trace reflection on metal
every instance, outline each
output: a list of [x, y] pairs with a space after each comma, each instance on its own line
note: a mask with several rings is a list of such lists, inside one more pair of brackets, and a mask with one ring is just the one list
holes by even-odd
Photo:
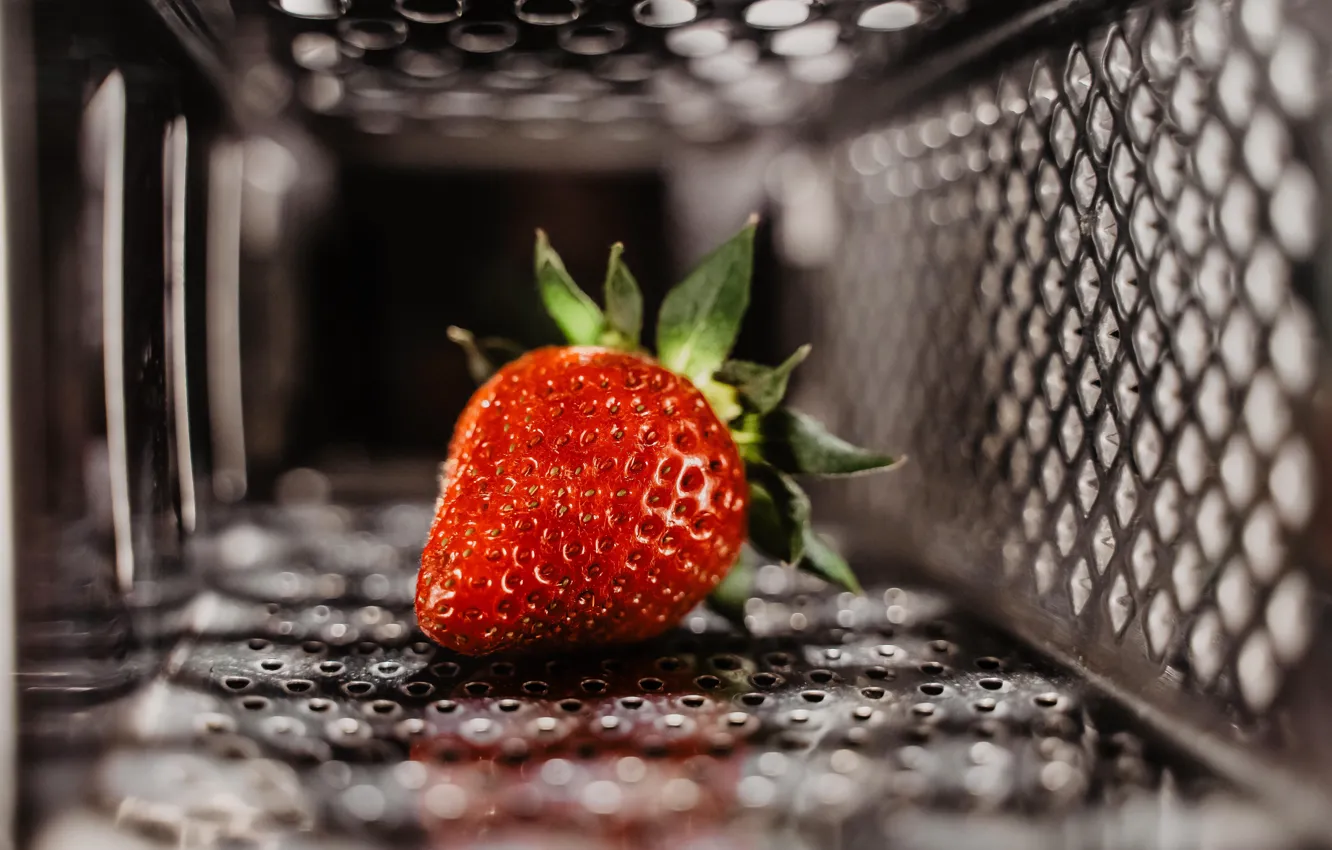
[[213, 151], [210, 166], [210, 198], [208, 244], [207, 314], [208, 320], [207, 340], [213, 453], [212, 487], [215, 497], [224, 502], [234, 502], [244, 497], [247, 485], [241, 371], [240, 306], [240, 260], [244, 161], [242, 147], [224, 142]]
[[186, 532], [193, 532], [196, 526], [197, 510], [189, 412], [187, 346], [186, 341], [186, 244], [188, 161], [188, 125], [183, 115], [168, 125], [164, 143], [165, 191], [167, 238], [167, 261], [170, 374], [173, 396], [175, 435], [179, 481], [181, 521]]
[[[13, 291], [16, 246], [10, 244], [10, 207], [14, 200], [11, 162], [15, 157], [14, 137], [17, 129], [29, 126], [29, 116], [23, 114], [24, 98], [12, 96], [15, 78], [26, 82], [27, 74], [4, 73], [0, 81], [0, 108], [3, 130], [0, 134], [0, 404], [7, 406], [6, 415], [0, 417], [0, 621], [11, 625], [19, 622], [14, 592], [18, 586], [17, 495], [13, 412], [16, 393], [13, 384], [14, 364], [11, 359], [12, 337], [10, 308], [15, 299]], [[12, 819], [15, 807], [14, 791], [17, 787], [17, 696], [15, 687], [17, 667], [16, 627], [10, 626], [0, 630], [0, 849], [13, 847]], [[6, 72], [14, 72], [24, 53], [7, 49], [16, 39], [14, 7], [11, 3], [0, 14], [0, 59]]]
[[803, 149], [793, 149], [776, 159], [768, 175], [769, 190], [780, 212], [774, 218], [777, 247], [786, 261], [798, 267], [809, 268], [819, 267], [833, 259], [837, 241], [838, 208], [826, 165]]
[[84, 131], [89, 143], [86, 149], [91, 157], [100, 159], [100, 166], [91, 166], [100, 172], [102, 250], [101, 254], [102, 340], [105, 395], [108, 466], [117, 577], [121, 588], [128, 592], [133, 582], [134, 562], [127, 454], [124, 329], [125, 140], [127, 103], [124, 79], [118, 71], [110, 74], [97, 91], [86, 110]]
[[265, 137], [258, 137], [245, 142], [243, 156], [244, 188], [242, 204], [242, 244], [246, 254], [271, 255], [286, 238], [286, 216], [290, 214], [289, 200], [299, 176], [300, 168], [292, 151], [276, 140]]

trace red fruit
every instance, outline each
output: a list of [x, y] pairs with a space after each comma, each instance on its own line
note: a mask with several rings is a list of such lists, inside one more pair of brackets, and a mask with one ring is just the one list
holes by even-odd
[[713, 590], [733, 564], [745, 539], [747, 490], [742, 459], [728, 429], [695, 386], [644, 355], [595, 346], [540, 348], [503, 367], [470, 400], [455, 429], [434, 524], [423, 555], [416, 599], [418, 623], [431, 640], [470, 656], [538, 644], [548, 649], [643, 640], [667, 630]]
[[483, 383], [456, 424], [434, 524], [423, 553], [415, 610], [422, 630], [440, 644], [471, 656], [520, 647], [556, 649], [648, 639], [669, 628], [702, 599], [733, 621], [742, 620], [751, 561], [717, 587], [737, 563], [748, 525], [758, 549], [856, 593], [860, 588], [847, 562], [813, 531], [808, 498], [793, 475], [850, 475], [893, 465], [892, 459], [839, 440], [809, 416], [781, 407], [791, 373], [810, 352], [805, 345], [776, 367], [729, 359], [749, 297], [756, 221], [713, 252], [664, 298], [656, 328], [658, 360], [642, 353], [643, 298], [617, 244], [611, 251], [605, 283], [605, 311], [576, 285], [542, 233], [538, 232], [535, 265], [539, 293], [570, 346], [540, 349], [494, 372], [490, 352], [512, 354], [515, 344], [477, 339], [454, 327], [448, 335], [463, 347], [472, 373]]

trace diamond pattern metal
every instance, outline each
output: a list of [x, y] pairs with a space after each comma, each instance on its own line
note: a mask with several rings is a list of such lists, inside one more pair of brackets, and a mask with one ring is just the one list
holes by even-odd
[[[960, 552], [975, 563], [943, 563], [950, 574], [1012, 594], [1092, 647], [1122, 646], [1141, 675], [1255, 716], [1279, 706], [1284, 679], [1307, 647], [1312, 604], [1304, 560], [1320, 494], [1307, 422], [1322, 349], [1312, 306], [1298, 291], [1319, 242], [1320, 184], [1300, 140], [1326, 54], [1281, 3], [1203, 3], [1142, 5], [1063, 50], [1037, 51], [965, 92], [975, 120], [950, 122], [950, 135], [927, 157], [901, 145], [873, 169], [841, 168], [848, 263], [829, 274], [830, 329], [873, 304], [916, 319], [905, 337], [872, 336], [892, 351], [885, 387], [903, 378], [926, 388], [907, 406], [866, 405], [856, 340], [833, 342], [824, 352], [825, 384], [845, 388], [843, 417], [864, 440], [903, 450], [914, 458], [905, 482], [860, 484], [848, 512], [893, 511], [931, 555], [946, 562]], [[972, 199], [974, 214], [941, 225], [925, 214], [938, 191]], [[1003, 569], [989, 570], [984, 529], [1011, 521], [1023, 529], [1004, 546]], [[863, 137], [910, 138], [940, 113], [927, 107]], [[945, 175], [937, 157], [978, 147], [989, 159]], [[940, 345], [948, 345], [952, 382], [916, 370]], [[985, 486], [991, 510], [971, 515], [961, 495]], [[945, 237], [963, 249], [950, 256], [929, 251]], [[932, 174], [936, 189], [902, 174]]]

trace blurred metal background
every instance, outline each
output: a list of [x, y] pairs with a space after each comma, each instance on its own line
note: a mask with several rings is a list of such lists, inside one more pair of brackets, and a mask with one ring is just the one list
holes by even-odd
[[[323, 846], [579, 846], [1232, 847], [1324, 845], [1332, 834], [1325, 536], [1326, 110], [1332, 14], [1301, 0], [975, 2], [464, 0], [11, 0], [1, 7], [6, 431], [0, 432], [0, 564], [11, 581], [16, 670], [0, 707], [0, 729], [13, 730], [14, 837], [24, 845]], [[598, 280], [607, 243], [623, 239], [651, 306], [687, 266], [754, 209], [764, 213], [755, 303], [740, 351], [772, 361], [807, 339], [816, 346], [796, 389], [799, 404], [850, 437], [910, 456], [900, 473], [818, 489], [818, 517], [876, 590], [859, 600], [796, 584], [777, 566], [762, 569], [745, 639], [701, 614], [659, 646], [605, 657], [464, 664], [417, 642], [408, 595], [449, 424], [471, 391], [462, 361], [441, 332], [451, 322], [536, 343], [554, 338], [530, 297], [530, 231], [545, 225], [578, 278]]]

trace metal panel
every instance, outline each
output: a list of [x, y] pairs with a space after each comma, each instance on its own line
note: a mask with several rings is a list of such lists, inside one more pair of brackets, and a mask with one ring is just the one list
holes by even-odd
[[1326, 730], [1311, 720], [1326, 691], [1308, 684], [1328, 667], [1320, 627], [1327, 622], [1318, 536], [1324, 496], [1319, 388], [1325, 378], [1320, 308], [1326, 191], [1318, 106], [1325, 100], [1326, 15], [1313, 4], [1206, 1], [1142, 4], [995, 66], [963, 68], [918, 108], [847, 140], [835, 157], [845, 230], [837, 264], [823, 282], [818, 397], [857, 436], [912, 456], [901, 477], [859, 484], [840, 505], [864, 552], [909, 549], [1006, 625], [1104, 683], [1196, 752], [1283, 793], [1299, 794], [1298, 774], [1332, 769]]

